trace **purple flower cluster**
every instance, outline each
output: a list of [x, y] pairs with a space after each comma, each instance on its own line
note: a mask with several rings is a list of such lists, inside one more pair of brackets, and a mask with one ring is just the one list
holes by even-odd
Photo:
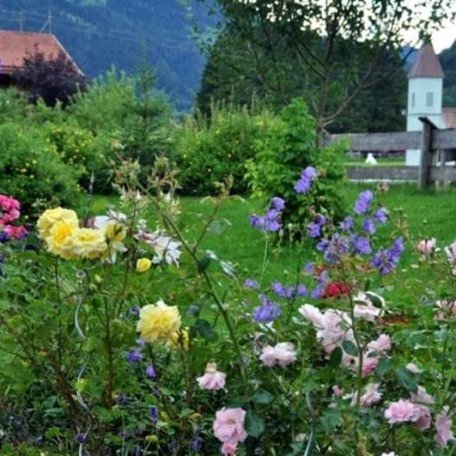
[[156, 424], [158, 420], [158, 410], [156, 406], [151, 406], [149, 409], [149, 416], [151, 420], [152, 424]]
[[250, 223], [252, 227], [261, 231], [272, 232], [276, 232], [280, 230], [282, 226], [281, 221], [281, 214], [285, 206], [285, 202], [282, 198], [274, 197], [271, 201], [269, 209], [264, 216], [260, 216], [253, 213], [250, 217]]
[[254, 289], [258, 289], [259, 287], [259, 285], [257, 281], [253, 279], [246, 279], [244, 283], [244, 286], [247, 288]]
[[344, 218], [344, 219], [339, 225], [342, 230], [348, 232], [353, 230], [354, 226], [354, 220], [352, 216], [348, 216]]
[[368, 212], [372, 203], [373, 199], [374, 196], [372, 191], [368, 190], [367, 191], [361, 192], [355, 204], [354, 211], [357, 214], [364, 214]]
[[308, 227], [308, 230], [309, 236], [313, 238], [317, 238], [321, 237], [321, 231], [327, 220], [326, 219], [323, 215], [319, 214], [318, 213], [313, 222], [312, 221]]
[[273, 282], [271, 286], [272, 290], [277, 296], [288, 299], [292, 299], [296, 297], [303, 297], [307, 295], [307, 290], [304, 284], [299, 284], [295, 287], [289, 287], [285, 286], [277, 281]]
[[351, 243], [353, 251], [354, 254], [358, 254], [365, 255], [372, 253], [372, 249], [371, 247], [369, 238], [362, 236], [353, 235], [351, 239]]
[[325, 270], [318, 275], [317, 280], [317, 285], [315, 289], [311, 292], [310, 296], [314, 299], [318, 299], [322, 297], [325, 293], [326, 287], [329, 281], [328, 273]]
[[335, 264], [339, 262], [343, 256], [349, 252], [349, 246], [348, 239], [336, 232], [330, 239], [324, 239], [319, 242], [316, 247], [319, 251], [323, 252], [323, 257], [326, 262], [331, 264]]
[[373, 235], [371, 234], [375, 234], [376, 230], [376, 228], [374, 220], [370, 218], [366, 218], [362, 226], [362, 230], [367, 233]]
[[381, 275], [386, 275], [391, 273], [395, 268], [399, 261], [404, 249], [403, 237], [398, 237], [394, 242], [392, 248], [388, 249], [384, 249], [377, 251], [371, 261], [371, 265], [377, 269], [378, 269]]
[[142, 360], [143, 356], [139, 350], [137, 349], [133, 349], [126, 353], [125, 358], [129, 363], [134, 364], [138, 363]]
[[295, 191], [299, 194], [303, 194], [307, 193], [310, 189], [314, 180], [317, 176], [317, 172], [315, 168], [311, 166], [309, 166], [302, 171], [299, 179], [295, 185]]
[[281, 311], [278, 305], [272, 301], [268, 299], [264, 294], [259, 294], [259, 299], [262, 305], [255, 308], [253, 312], [253, 318], [255, 322], [260, 323], [270, 323], [280, 316]]
[[385, 207], [381, 207], [374, 213], [374, 217], [377, 222], [383, 224], [385, 224], [386, 223], [388, 219], [389, 213]]

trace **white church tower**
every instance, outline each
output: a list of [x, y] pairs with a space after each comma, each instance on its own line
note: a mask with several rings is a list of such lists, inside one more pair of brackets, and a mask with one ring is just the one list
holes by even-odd
[[[442, 112], [443, 80], [444, 74], [438, 58], [431, 44], [425, 44], [419, 51], [415, 62], [409, 72], [408, 77], [407, 127], [407, 131], [418, 131], [422, 130], [422, 124], [418, 117], [428, 117], [438, 128], [445, 128]], [[420, 162], [420, 150], [406, 150], [406, 165], [411, 166], [419, 166]]]

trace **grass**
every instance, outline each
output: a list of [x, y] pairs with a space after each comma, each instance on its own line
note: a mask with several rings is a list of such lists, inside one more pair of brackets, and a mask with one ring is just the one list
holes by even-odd
[[[411, 242], [428, 237], [437, 237], [440, 248], [456, 240], [456, 189], [451, 189], [445, 192], [427, 191], [419, 191], [414, 184], [406, 185], [393, 185], [388, 192], [378, 194], [378, 200], [390, 210], [392, 221], [399, 219], [406, 222]], [[249, 227], [248, 216], [254, 212], [261, 213], [264, 209], [259, 201], [239, 198], [233, 198], [225, 203], [201, 245], [202, 249], [208, 249], [214, 251], [220, 259], [234, 263], [241, 278], [258, 277], [262, 269], [265, 244], [263, 235]], [[266, 281], [275, 278], [286, 281], [287, 275], [291, 281], [303, 264], [314, 258], [313, 245], [309, 242], [295, 246], [275, 244], [269, 246], [269, 259], [265, 276]], [[180, 223], [181, 229], [188, 239], [195, 240], [214, 206], [212, 199], [181, 198], [182, 212]], [[374, 189], [375, 185], [355, 184], [347, 184], [344, 190], [347, 212], [350, 212], [359, 192], [367, 188]], [[103, 213], [108, 205], [115, 203], [116, 198], [108, 197], [97, 197], [92, 201], [91, 208], [94, 213]], [[413, 242], [408, 244], [408, 252], [402, 264], [405, 271], [417, 259], [412, 253]], [[390, 237], [398, 226], [393, 222], [383, 229], [385, 238]]]

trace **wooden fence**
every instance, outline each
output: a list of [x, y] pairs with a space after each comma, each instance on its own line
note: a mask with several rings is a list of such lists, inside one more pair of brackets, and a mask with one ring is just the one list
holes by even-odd
[[349, 149], [355, 151], [383, 151], [383, 152], [409, 149], [416, 150], [421, 150], [421, 159], [419, 167], [402, 166], [392, 167], [349, 167], [349, 178], [359, 180], [416, 180], [422, 189], [433, 182], [456, 182], [456, 167], [446, 165], [447, 150], [456, 149], [456, 129], [439, 129], [426, 117], [420, 117], [423, 126], [422, 131], [410, 132], [363, 134], [345, 134], [327, 135], [323, 141], [325, 145], [345, 139], [349, 139]]

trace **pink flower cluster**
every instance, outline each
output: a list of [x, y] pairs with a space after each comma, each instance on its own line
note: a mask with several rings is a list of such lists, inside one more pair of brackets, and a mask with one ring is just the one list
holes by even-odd
[[[381, 334], [377, 339], [368, 343], [363, 353], [361, 373], [363, 377], [367, 376], [374, 372], [380, 361], [391, 348], [391, 340], [389, 336], [385, 334]], [[359, 367], [359, 357], [350, 355], [344, 352], [342, 361], [343, 365], [357, 371]]]
[[269, 345], [262, 348], [262, 354], [260, 355], [260, 359], [266, 366], [271, 367], [278, 365], [284, 367], [296, 361], [296, 352], [293, 344], [288, 342], [278, 343], [273, 347]]
[[343, 341], [354, 341], [354, 336], [352, 328], [352, 321], [349, 315], [345, 312], [333, 309], [329, 309], [324, 312], [322, 312], [314, 306], [309, 304], [304, 304], [299, 310], [299, 311], [303, 317], [312, 323], [317, 332], [316, 337], [321, 343], [324, 351], [329, 354], [336, 348], [342, 346]]
[[0, 195], [0, 208], [1, 212], [0, 217], [0, 225], [5, 225], [9, 224], [20, 217], [20, 203], [15, 199], [11, 197], [8, 197], [4, 195]]
[[226, 374], [217, 370], [217, 363], [208, 363], [206, 367], [204, 375], [196, 379], [201, 389], [210, 390], [219, 390], [225, 388]]
[[[434, 404], [435, 400], [434, 397], [427, 393], [424, 387], [419, 386], [416, 392], [411, 394], [410, 399], [400, 399], [399, 401], [391, 403], [389, 407], [385, 410], [384, 415], [389, 424], [413, 423], [419, 430], [423, 431], [427, 430], [431, 427], [432, 421], [431, 411], [429, 406]], [[452, 421], [448, 414], [448, 409], [446, 406], [436, 418], [434, 422], [434, 426], [436, 430], [435, 440], [441, 448], [445, 448], [450, 440], [454, 440], [454, 436], [452, 430]]]
[[246, 415], [246, 411], [241, 408], [224, 408], [216, 412], [216, 418], [213, 424], [213, 431], [215, 436], [222, 444], [221, 451], [224, 456], [234, 456], [237, 449], [237, 445], [242, 442], [247, 438], [247, 434], [245, 430], [244, 425]]
[[21, 239], [25, 237], [27, 233], [26, 227], [22, 226], [15, 226], [10, 224], [20, 217], [20, 203], [16, 199], [4, 195], [0, 195], [0, 229], [2, 236], [2, 242], [11, 239]]
[[431, 256], [434, 252], [436, 248], [436, 240], [435, 238], [431, 238], [429, 239], [421, 240], [417, 245], [418, 251], [425, 257]]
[[454, 242], [449, 246], [444, 248], [447, 255], [449, 261], [452, 267], [453, 267], [452, 272], [453, 275], [456, 275], [456, 242]]

